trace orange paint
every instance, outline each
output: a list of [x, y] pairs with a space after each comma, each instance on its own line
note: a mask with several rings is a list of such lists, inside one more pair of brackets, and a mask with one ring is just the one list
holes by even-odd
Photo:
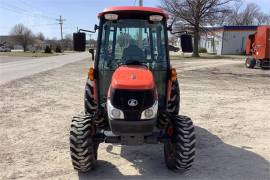
[[162, 15], [167, 18], [168, 18], [168, 16], [162, 9], [158, 8], [149, 7], [137, 6], [113, 6], [115, 7], [111, 7], [104, 9], [104, 11], [98, 14], [98, 17], [100, 17], [107, 13], [115, 13], [123, 11], [139, 11], [146, 12], [157, 13]]
[[153, 89], [155, 86], [154, 79], [151, 71], [146, 68], [146, 67], [134, 65], [129, 65], [127, 66], [122, 66], [117, 69], [116, 70], [113, 74], [112, 78], [111, 87], [115, 89]]
[[93, 81], [94, 79], [94, 68], [92, 67], [90, 67], [88, 72], [88, 76], [89, 80]]
[[270, 59], [270, 26], [258, 26], [256, 33], [253, 35], [249, 36], [249, 38], [246, 44], [246, 54], [248, 55], [252, 54], [255, 59]]
[[173, 82], [177, 80], [177, 72], [175, 68], [172, 68], [171, 71], [171, 81]]

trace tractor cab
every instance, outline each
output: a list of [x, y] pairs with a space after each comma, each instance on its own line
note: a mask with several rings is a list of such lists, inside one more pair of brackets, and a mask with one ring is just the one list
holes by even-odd
[[147, 67], [153, 74], [159, 97], [159, 105], [163, 107], [167, 106], [165, 103], [168, 74], [170, 67], [168, 59], [167, 38], [166, 21], [167, 17], [160, 9], [141, 7], [115, 7], [106, 9], [101, 13], [99, 15], [100, 20], [98, 41], [100, 42], [97, 52], [95, 65], [95, 69], [98, 69], [97, 75], [99, 78], [98, 82], [99, 90], [99, 101], [105, 101], [114, 71], [120, 66], [127, 65], [137, 65]]

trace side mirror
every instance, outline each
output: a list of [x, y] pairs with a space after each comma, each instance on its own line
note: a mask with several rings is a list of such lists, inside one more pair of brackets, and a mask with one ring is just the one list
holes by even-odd
[[89, 49], [89, 53], [93, 54], [92, 55], [92, 60], [94, 60], [94, 49]]
[[181, 38], [181, 44], [182, 52], [193, 52], [192, 36], [188, 34], [184, 34], [180, 36]]
[[79, 52], [85, 51], [86, 45], [86, 34], [84, 33], [79, 32], [77, 33], [73, 33], [73, 47], [74, 51], [81, 51]]
[[94, 26], [94, 31], [98, 30], [99, 28], [99, 27], [96, 23]]

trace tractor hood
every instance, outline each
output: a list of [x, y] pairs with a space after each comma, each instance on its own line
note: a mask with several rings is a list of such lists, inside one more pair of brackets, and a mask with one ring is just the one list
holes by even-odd
[[154, 79], [151, 71], [147, 69], [147, 67], [136, 65], [127, 65], [125, 66], [121, 66], [118, 68], [116, 70], [113, 74], [111, 84], [111, 88], [116, 89], [124, 89], [137, 90], [141, 90], [154, 89], [155, 85], [154, 83]]

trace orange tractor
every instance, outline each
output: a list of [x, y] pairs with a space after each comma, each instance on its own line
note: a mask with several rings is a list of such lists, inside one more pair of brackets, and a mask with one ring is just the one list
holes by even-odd
[[[190, 168], [194, 159], [195, 153], [195, 136], [194, 127], [191, 119], [187, 116], [179, 115], [180, 91], [176, 71], [171, 65], [170, 61], [168, 43], [168, 31], [171, 31], [171, 26], [167, 27], [167, 16], [161, 9], [157, 8], [130, 6], [124, 7], [112, 7], [106, 9], [98, 15], [100, 21], [99, 25], [95, 25], [95, 31], [81, 30], [73, 34], [74, 44], [74, 50], [81, 51], [85, 51], [85, 34], [81, 31], [88, 32], [94, 32], [98, 30], [97, 48], [94, 56], [94, 49], [89, 50], [95, 63], [89, 70], [85, 88], [84, 105], [85, 113], [72, 119], [70, 134], [70, 145], [71, 157], [73, 165], [76, 170], [84, 172], [90, 170], [95, 166], [97, 161], [98, 147], [100, 143], [115, 143], [123, 145], [134, 145], [164, 143], [164, 157], [167, 167], [172, 170], [185, 170]], [[185, 35], [186, 45], [182, 50], [187, 52], [192, 50], [191, 36]]]
[[245, 64], [247, 68], [253, 68], [257, 65], [263, 69], [269, 69], [270, 67], [270, 26], [259, 26], [257, 27], [257, 31], [255, 34], [249, 35], [246, 45], [246, 55], [250, 56], [248, 57], [247, 58]]

